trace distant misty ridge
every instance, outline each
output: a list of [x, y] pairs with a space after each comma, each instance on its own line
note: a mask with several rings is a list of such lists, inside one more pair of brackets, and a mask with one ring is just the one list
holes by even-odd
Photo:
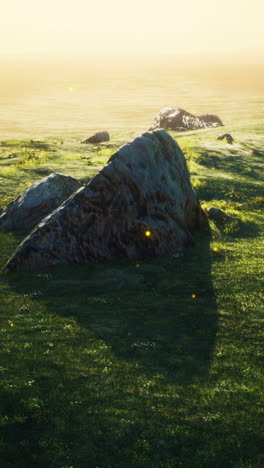
[[36, 60], [32, 58], [5, 61], [1, 66], [0, 89], [0, 119], [2, 139], [12, 137], [25, 137], [35, 135], [75, 135], [79, 138], [85, 138], [88, 131], [96, 131], [103, 130], [121, 132], [139, 132], [147, 130], [151, 125], [156, 114], [164, 107], [181, 108], [195, 115], [217, 114], [225, 124], [240, 122], [244, 123], [258, 121], [263, 118], [264, 74], [264, 64], [241, 64], [235, 63], [223, 65], [212, 59], [199, 62], [198, 57], [193, 61], [175, 57], [155, 57], [111, 58], [90, 57], [86, 59], [75, 57], [72, 63], [70, 58], [64, 60], [47, 57], [44, 61], [40, 55]]

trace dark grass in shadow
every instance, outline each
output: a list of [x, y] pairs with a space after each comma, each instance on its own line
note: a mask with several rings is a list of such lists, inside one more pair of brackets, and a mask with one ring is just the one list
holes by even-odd
[[262, 180], [262, 168], [261, 164], [251, 163], [250, 161], [250, 167], [247, 161], [243, 157], [243, 159], [239, 156], [226, 156], [225, 158], [214, 155], [207, 154], [205, 158], [198, 159], [197, 162], [209, 168], [214, 168], [227, 173], [230, 171], [230, 167], [232, 167], [232, 173], [239, 176], [246, 177], [251, 177], [249, 178], [257, 181]]
[[249, 238], [256, 238], [261, 232], [261, 228], [255, 223], [251, 221], [247, 221], [245, 222], [236, 217], [226, 218], [217, 220], [213, 220], [218, 229], [221, 234], [222, 238], [227, 237], [230, 241], [230, 238], [236, 239]]
[[52, 170], [48, 167], [36, 167], [32, 168], [28, 168], [30, 169], [24, 168], [22, 170], [25, 175], [28, 174], [32, 178], [43, 178], [51, 174], [52, 172]]
[[34, 140], [24, 141], [13, 140], [10, 140], [6, 141], [2, 141], [0, 142], [0, 146], [3, 147], [8, 148], [17, 147], [18, 151], [21, 147], [43, 150], [48, 151], [54, 151], [49, 143], [47, 143], [43, 141]]
[[248, 202], [252, 198], [256, 196], [256, 191], [258, 194], [260, 185], [255, 184], [244, 181], [242, 185], [239, 180], [237, 180], [226, 178], [221, 178], [217, 174], [214, 176], [206, 176], [206, 183], [204, 187], [200, 187], [196, 189], [199, 199], [206, 201], [215, 200], [235, 201], [244, 202]]
[[162, 374], [175, 383], [190, 384], [196, 376], [203, 376], [207, 374], [213, 349], [217, 327], [217, 308], [215, 300], [211, 275], [211, 265], [212, 261], [209, 244], [209, 237], [198, 235], [197, 245], [178, 258], [173, 257], [145, 261], [56, 267], [52, 269], [31, 273], [10, 274], [8, 281], [11, 288], [22, 295], [29, 295], [38, 302], [44, 304], [48, 314], [58, 314], [64, 317], [75, 317], [81, 326], [95, 339], [102, 340], [110, 347], [117, 359], [137, 363], [150, 374]]
[[260, 151], [251, 149], [251, 154], [250, 158], [241, 152], [240, 155], [238, 150], [229, 150], [229, 154], [223, 155], [221, 148], [218, 150], [215, 148], [211, 150], [207, 148], [206, 150], [198, 150], [199, 155], [197, 157], [196, 161], [200, 164], [211, 169], [216, 169], [224, 172], [228, 174], [231, 168], [233, 176], [248, 177], [253, 180], [259, 181], [263, 179], [262, 169], [262, 165], [263, 153]]

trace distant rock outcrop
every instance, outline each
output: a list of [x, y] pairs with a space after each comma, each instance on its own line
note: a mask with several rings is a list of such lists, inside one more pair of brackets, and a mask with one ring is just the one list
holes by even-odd
[[176, 131], [180, 131], [195, 130], [204, 128], [213, 127], [223, 126], [222, 122], [218, 116], [214, 115], [207, 114], [199, 116], [195, 116], [192, 114], [182, 109], [164, 108], [156, 115], [154, 122], [150, 129], [150, 130], [154, 130], [160, 128]]
[[106, 131], [102, 131], [96, 133], [90, 137], [81, 141], [82, 144], [86, 144], [90, 143], [94, 144], [104, 142], [106, 142], [110, 140], [110, 136], [108, 132]]
[[227, 143], [232, 144], [233, 144], [234, 140], [232, 136], [231, 135], [226, 133], [226, 134], [221, 135], [216, 139], [219, 140], [226, 140]]
[[22, 194], [9, 204], [0, 217], [0, 227], [9, 230], [27, 230], [31, 229], [39, 223], [43, 218], [49, 214], [56, 208], [74, 192], [80, 188], [81, 184], [74, 178], [57, 173], [53, 173], [47, 177], [29, 186]]
[[173, 138], [163, 130], [146, 133], [120, 148], [110, 159], [108, 163], [90, 182], [86, 187], [81, 188], [33, 230], [6, 265], [6, 270], [29, 270], [58, 264], [85, 263], [97, 259], [105, 260], [126, 258], [137, 259], [149, 256], [167, 256], [193, 244], [192, 229], [208, 225], [207, 216], [201, 208], [195, 192], [190, 183], [190, 177], [182, 151]]

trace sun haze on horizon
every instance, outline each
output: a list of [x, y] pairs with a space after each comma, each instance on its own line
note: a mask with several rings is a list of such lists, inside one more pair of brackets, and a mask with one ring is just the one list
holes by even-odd
[[222, 0], [220, 4], [210, 0], [190, 0], [184, 4], [176, 0], [167, 0], [163, 2], [152, 0], [136, 0], [129, 4], [121, 0], [102, 0], [96, 3], [85, 0], [76, 0], [72, 2], [65, 0], [47, 0], [39, 2], [35, 0], [10, 0], [2, 6], [0, 22], [0, 56], [38, 54], [69, 56], [73, 55], [78, 56], [86, 55], [93, 56], [128, 56], [194, 54], [228, 54], [232, 53], [262, 56], [264, 49], [264, 39], [263, 28], [264, 6], [263, 0]]

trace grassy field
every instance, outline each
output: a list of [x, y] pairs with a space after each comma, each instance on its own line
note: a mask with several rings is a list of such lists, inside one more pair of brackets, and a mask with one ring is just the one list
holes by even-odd
[[[264, 265], [263, 256], [264, 196], [263, 189], [264, 149], [264, 128], [256, 127], [228, 128], [236, 140], [233, 145], [215, 140], [220, 130], [209, 130], [179, 135], [172, 133], [185, 152], [194, 185], [205, 208], [213, 205], [225, 210], [231, 217], [223, 222], [211, 222], [211, 234], [196, 233], [196, 246], [182, 255], [145, 261], [60, 267], [24, 274], [0, 275], [1, 300], [0, 421], [0, 458], [2, 467], [97, 468], [152, 468], [199, 467], [262, 468], [264, 464], [263, 337], [263, 289]], [[68, 137], [63, 140], [52, 138], [41, 141], [7, 141], [0, 143], [0, 206], [4, 207], [29, 184], [55, 171], [74, 176], [85, 183], [98, 172], [115, 150], [134, 136], [115, 134], [109, 144], [98, 146], [80, 145], [77, 138]], [[0, 268], [4, 265], [26, 234], [0, 233]]]

